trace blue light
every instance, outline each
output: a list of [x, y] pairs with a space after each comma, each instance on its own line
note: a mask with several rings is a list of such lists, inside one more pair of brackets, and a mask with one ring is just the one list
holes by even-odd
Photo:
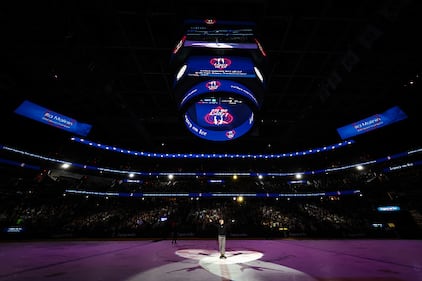
[[400, 207], [398, 206], [381, 206], [377, 207], [377, 209], [379, 212], [391, 212], [400, 211]]
[[[195, 154], [191, 153], [187, 154], [191, 157], [198, 158], [243, 158], [241, 159], [250, 158], [256, 159], [272, 158], [281, 158], [290, 156], [291, 157], [306, 155], [309, 155], [305, 151], [296, 155], [291, 152], [290, 153], [272, 154], [231, 154], [227, 153], [221, 154], [207, 154], [203, 153]], [[164, 154], [164, 157], [161, 156], [162, 154], [151, 152], [132, 152], [132, 155], [141, 156], [153, 157], [166, 158], [185, 158], [186, 154], [180, 153], [173, 154], [169, 153]], [[332, 149], [337, 148], [341, 146], [345, 147], [346, 145], [350, 145], [356, 142], [352, 140], [348, 140], [339, 144], [331, 145]], [[76, 137], [72, 137], [71, 140], [79, 143], [86, 144], [84, 139]], [[309, 152], [317, 153], [321, 152], [321, 148], [311, 149], [310, 148]], [[114, 146], [113, 151], [124, 153], [126, 149], [119, 149]], [[98, 148], [109, 150], [109, 146], [102, 146]], [[91, 141], [89, 142], [94, 144], [96, 143]], [[326, 150], [326, 147], [323, 149]]]
[[[140, 172], [99, 167], [89, 166], [72, 162], [72, 166], [104, 172], [120, 174], [124, 174], [133, 173], [139, 175], [147, 175], [151, 176], [168, 175], [172, 174], [186, 176], [201, 176], [199, 175], [208, 176], [231, 176], [236, 175], [241, 176], [254, 176], [258, 175], [269, 176], [274, 176], [281, 177], [294, 175], [298, 172], [276, 173], [259, 173], [241, 172], [225, 173], [205, 172], [201, 173], [195, 172], [183, 172], [179, 173], [169, 172], [163, 172], [159, 173], [155, 172]], [[387, 161], [389, 161], [396, 158], [409, 156], [409, 155], [422, 152], [422, 148], [420, 148], [415, 150], [404, 152], [375, 160], [368, 161], [364, 163], [359, 163], [351, 164], [334, 168], [320, 169], [322, 170], [307, 171], [301, 172], [304, 174], [314, 174], [334, 172], [354, 168], [360, 165], [370, 165]], [[16, 153], [30, 157], [61, 164], [70, 162], [62, 160], [35, 154], [2, 145], [0, 145], [0, 149]], [[4, 159], [1, 162], [11, 165], [18, 165], [25, 168], [31, 168], [26, 164]], [[408, 164], [409, 167], [422, 164], [422, 160]], [[35, 168], [39, 166], [31, 166]]]

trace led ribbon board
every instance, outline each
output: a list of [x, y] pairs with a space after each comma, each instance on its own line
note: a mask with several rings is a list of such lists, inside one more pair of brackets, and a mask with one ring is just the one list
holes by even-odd
[[189, 90], [183, 97], [179, 105], [179, 109], [183, 108], [187, 104], [191, 101], [200, 97], [206, 97], [214, 95], [217, 93], [226, 93], [230, 95], [238, 96], [242, 97], [250, 102], [258, 108], [260, 106], [257, 100], [252, 92], [247, 88], [241, 84], [234, 81], [228, 80], [219, 80], [210, 80], [199, 83], [194, 87]]
[[393, 107], [383, 113], [377, 114], [337, 129], [338, 133], [343, 140], [348, 138], [368, 132], [391, 124], [402, 120], [407, 118], [407, 115], [397, 106]]
[[40, 106], [29, 101], [24, 101], [14, 112], [23, 116], [45, 124], [79, 135], [83, 136], [87, 136], [91, 129], [92, 125], [79, 122], [74, 119], [58, 113]]

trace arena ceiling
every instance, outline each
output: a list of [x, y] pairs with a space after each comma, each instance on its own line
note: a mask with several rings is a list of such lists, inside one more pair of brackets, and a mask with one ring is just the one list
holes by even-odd
[[[354, 138], [369, 151], [387, 151], [411, 148], [421, 144], [420, 134], [421, 106], [422, 45], [419, 39], [421, 20], [416, 1], [296, 1], [261, 1], [255, 0], [233, 1], [109, 1], [40, 1], [28, 3], [2, 4], [0, 26], [2, 39], [0, 73], [1, 132], [0, 143], [26, 149], [33, 152], [57, 152], [76, 151], [81, 146], [70, 142], [71, 134], [17, 115], [13, 111], [22, 101], [27, 100], [93, 126], [86, 139], [131, 150], [182, 153], [278, 153], [296, 151], [338, 143], [342, 141], [336, 129], [343, 126], [384, 111], [397, 105], [409, 116], [406, 120]], [[169, 66], [170, 55], [176, 43], [180, 38], [183, 21], [190, 18], [199, 19], [211, 18], [233, 20], [247, 20], [256, 22], [259, 37], [268, 56], [268, 82], [263, 104], [255, 126], [249, 134], [231, 142], [215, 143], [197, 138], [186, 129], [172, 95], [173, 74]]]

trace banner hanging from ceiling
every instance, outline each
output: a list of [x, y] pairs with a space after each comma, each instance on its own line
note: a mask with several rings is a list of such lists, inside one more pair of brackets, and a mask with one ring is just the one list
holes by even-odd
[[82, 136], [87, 136], [91, 129], [92, 125], [84, 123], [79, 122], [76, 120], [38, 105], [27, 100], [25, 100], [20, 106], [16, 108], [15, 113], [42, 123], [76, 134]]
[[348, 138], [368, 132], [391, 124], [402, 120], [407, 118], [407, 115], [397, 106], [395, 106], [382, 113], [377, 114], [345, 126], [338, 128], [337, 131], [340, 136], [343, 140]]

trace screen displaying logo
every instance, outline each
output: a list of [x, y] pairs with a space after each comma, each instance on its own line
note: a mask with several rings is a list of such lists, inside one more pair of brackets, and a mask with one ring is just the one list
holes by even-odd
[[265, 71], [264, 58], [266, 54], [255, 33], [256, 23], [248, 21], [216, 20], [212, 18], [204, 19], [188, 19], [184, 21], [185, 31], [182, 38], [175, 47], [173, 60], [175, 68], [173, 88], [178, 108], [182, 115], [186, 126], [194, 135], [208, 140], [223, 141], [235, 139], [245, 134], [253, 127], [255, 114], [261, 107], [265, 85]]
[[225, 77], [238, 78], [257, 78], [256, 74], [254, 70], [254, 64], [251, 58], [238, 56], [224, 57], [196, 56], [191, 56], [186, 62], [187, 68], [186, 73], [188, 77], [216, 77], [221, 78]]
[[227, 125], [231, 124], [234, 118], [233, 115], [230, 114], [229, 110], [224, 108], [220, 106], [216, 108], [211, 109], [211, 111], [204, 116], [205, 122], [209, 124], [218, 126], [223, 125]]
[[251, 109], [245, 102], [240, 99], [232, 97], [207, 97], [196, 102], [193, 106], [188, 109], [188, 112], [194, 122], [205, 128], [215, 130], [230, 130], [237, 127], [241, 124], [246, 121], [249, 116]]
[[213, 81], [208, 81], [205, 85], [206, 88], [211, 91], [217, 90], [221, 85], [221, 82], [220, 81], [212, 80]]
[[221, 57], [222, 58], [213, 58], [210, 60], [210, 64], [215, 67], [213, 68], [220, 69], [225, 69], [231, 65], [232, 61], [230, 59]]
[[214, 19], [206, 19], [205, 18], [204, 23], [208, 25], [212, 25], [216, 23], [216, 20]]
[[226, 136], [229, 140], [230, 139], [234, 138], [236, 134], [235, 130], [231, 130], [226, 132]]

